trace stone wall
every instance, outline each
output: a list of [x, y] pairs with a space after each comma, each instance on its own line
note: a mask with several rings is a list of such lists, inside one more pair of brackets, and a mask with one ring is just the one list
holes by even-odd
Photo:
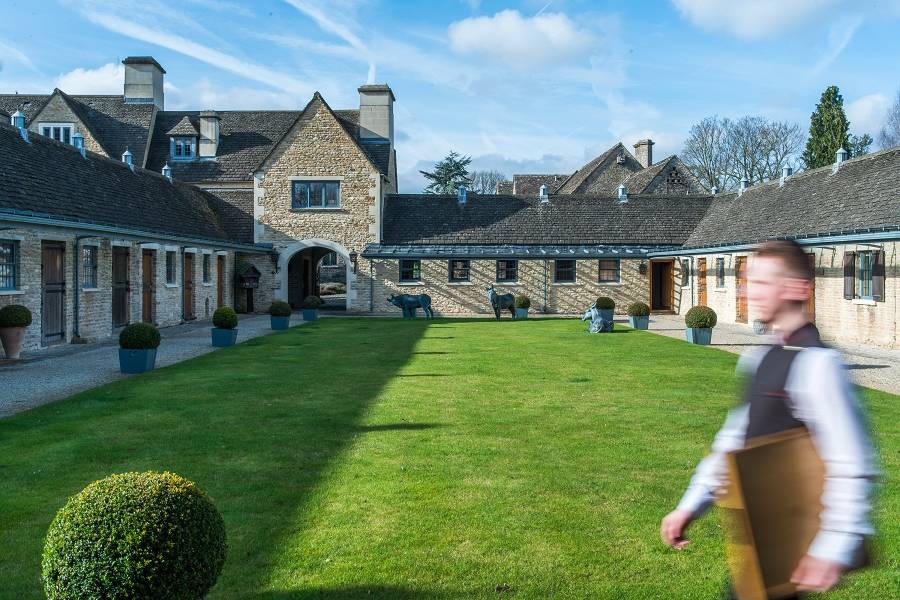
[[[43, 241], [60, 241], [65, 243], [64, 257], [66, 290], [65, 295], [65, 342], [73, 341], [75, 331], [75, 267], [79, 268], [78, 303], [78, 332], [82, 342], [101, 341], [119, 333], [112, 325], [112, 254], [114, 246], [127, 248], [129, 252], [129, 277], [128, 322], [141, 322], [143, 300], [142, 253], [145, 249], [154, 253], [154, 297], [152, 307], [153, 322], [161, 327], [182, 323], [182, 246], [169, 243], [111, 237], [87, 237], [79, 241], [79, 247], [92, 246], [98, 248], [97, 286], [89, 288], [85, 286], [80, 257], [76, 262], [74, 254], [76, 233], [69, 230], [48, 227], [10, 228], [0, 231], [0, 239], [17, 241], [19, 254], [19, 287], [12, 291], [0, 291], [0, 307], [11, 304], [23, 304], [32, 312], [33, 322], [26, 332], [25, 350], [34, 350], [42, 347], [42, 294], [41, 269]], [[217, 305], [218, 278], [216, 257], [220, 255], [225, 257], [224, 292], [224, 305], [233, 303], [234, 252], [196, 247], [194, 311], [199, 320], [210, 318]], [[177, 276], [174, 284], [167, 284], [165, 256], [167, 250], [175, 251]], [[202, 256], [205, 251], [210, 257], [210, 281], [205, 285], [202, 280]]]
[[[84, 138], [85, 150], [107, 156], [106, 153], [84, 124], [66, 104], [59, 95], [54, 95], [36, 117], [27, 126], [30, 131], [40, 134], [40, 123], [74, 123], [72, 134], [81, 133]], [[117, 159], [122, 157], [109, 157]]]
[[[361, 253], [365, 246], [377, 241], [382, 176], [322, 101], [314, 100], [318, 105], [311, 117], [286, 136], [269, 161], [255, 178], [254, 194], [257, 223], [255, 240], [259, 243], [271, 243], [278, 252], [282, 253], [285, 265], [292, 254], [307, 247], [319, 246], [342, 253]], [[340, 209], [292, 209], [292, 184], [296, 179], [340, 181]], [[368, 311], [368, 283], [365, 277], [352, 277], [347, 299], [352, 311]], [[287, 300], [287, 269], [283, 268], [276, 275], [274, 285], [276, 297]]]
[[[806, 248], [807, 252], [815, 255], [815, 323], [825, 339], [841, 342], [891, 348], [900, 347], [898, 336], [898, 307], [900, 303], [900, 262], [897, 241], [880, 244], [848, 244]], [[697, 282], [696, 260], [703, 257], [707, 258], [707, 304], [715, 310], [720, 323], [736, 323], [737, 289], [734, 267], [737, 255], [747, 257], [749, 267], [753, 260], [752, 255], [744, 252], [733, 254], [711, 254], [692, 257], [692, 275], [691, 280], [695, 299]], [[843, 253], [879, 249], [885, 251], [885, 300], [877, 302], [857, 299], [845, 299], [843, 293]], [[715, 278], [715, 261], [719, 256], [725, 259], [725, 286], [717, 289]], [[748, 306], [748, 323], [752, 323], [756, 316], [752, 306]], [[690, 308], [691, 304], [683, 302], [678, 311], [682, 315]]]
[[385, 300], [392, 294], [415, 294], [426, 293], [432, 297], [432, 306], [437, 314], [491, 314], [491, 309], [487, 299], [486, 288], [493, 284], [498, 293], [526, 294], [531, 300], [531, 311], [566, 314], [580, 314], [601, 295], [611, 297], [616, 303], [616, 313], [624, 314], [629, 304], [636, 301], [649, 302], [649, 275], [639, 273], [640, 260], [622, 259], [620, 265], [621, 283], [598, 283], [598, 260], [576, 260], [576, 283], [554, 283], [554, 260], [520, 260], [518, 264], [518, 281], [514, 283], [496, 283], [496, 260], [471, 260], [470, 265], [470, 281], [463, 283], [448, 283], [448, 260], [421, 260], [422, 284], [399, 283], [399, 260], [373, 260], [375, 273], [373, 306], [375, 312], [400, 313], [398, 309]]

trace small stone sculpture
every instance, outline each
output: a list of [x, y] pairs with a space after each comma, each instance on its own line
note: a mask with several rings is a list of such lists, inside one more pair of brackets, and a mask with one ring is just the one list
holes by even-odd
[[415, 318], [418, 308], [422, 308], [426, 318], [433, 318], [433, 311], [431, 307], [431, 297], [426, 294], [420, 294], [414, 295], [410, 294], [392, 295], [387, 300], [392, 304], [402, 309], [403, 314], [403, 318]]
[[588, 327], [588, 333], [609, 333], [613, 331], [613, 321], [604, 319], [601, 316], [600, 310], [596, 308], [596, 303], [593, 303], [585, 312], [580, 319], [583, 321], [591, 320]]
[[508, 294], [498, 294], [495, 290], [493, 285], [491, 285], [486, 289], [488, 298], [496, 318], [499, 322], [501, 318], [501, 310], [509, 310], [513, 319], [515, 318], [514, 295], [510, 293]]

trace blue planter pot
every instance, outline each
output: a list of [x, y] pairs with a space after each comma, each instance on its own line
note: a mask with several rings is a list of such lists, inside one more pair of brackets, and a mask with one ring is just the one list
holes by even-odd
[[212, 344], [215, 347], [225, 347], [235, 345], [237, 338], [237, 329], [229, 329], [211, 328]]
[[598, 311], [602, 320], [610, 321], [614, 321], [614, 309], [598, 309]]
[[309, 321], [316, 320], [318, 316], [318, 309], [302, 309], [303, 321]]
[[290, 316], [270, 316], [270, 321], [271, 329], [276, 330], [285, 330], [289, 328], [290, 324]]
[[132, 350], [119, 348], [119, 353], [120, 371], [124, 374], [136, 374], [154, 370], [157, 349]]
[[686, 338], [688, 342], [700, 345], [709, 345], [711, 342], [712, 328], [686, 328]]
[[528, 308], [515, 308], [515, 316], [516, 320], [523, 320], [528, 318]]
[[628, 317], [630, 328], [642, 330], [647, 330], [649, 326], [649, 316], [630, 316]]

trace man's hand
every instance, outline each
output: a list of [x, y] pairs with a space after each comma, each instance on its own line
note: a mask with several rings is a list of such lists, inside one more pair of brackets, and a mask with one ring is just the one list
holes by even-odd
[[845, 569], [844, 565], [825, 561], [806, 555], [801, 560], [791, 577], [792, 583], [796, 584], [799, 591], [825, 592], [835, 586], [839, 581]]
[[683, 510], [675, 510], [670, 513], [662, 520], [660, 533], [663, 541], [668, 545], [679, 550], [687, 546], [691, 542], [685, 536], [686, 529], [695, 518], [691, 511]]

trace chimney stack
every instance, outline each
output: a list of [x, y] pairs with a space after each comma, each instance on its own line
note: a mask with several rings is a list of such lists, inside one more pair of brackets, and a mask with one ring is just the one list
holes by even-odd
[[214, 110], [204, 110], [199, 115], [200, 133], [198, 155], [200, 157], [215, 157], [220, 139], [220, 116]]
[[155, 104], [159, 110], [164, 110], [164, 76], [166, 72], [152, 56], [133, 56], [125, 58], [122, 62], [124, 66], [124, 97], [126, 103], [139, 104]]
[[394, 128], [393, 105], [395, 97], [390, 87], [385, 84], [368, 84], [357, 88], [360, 95], [359, 122], [359, 136], [361, 142], [380, 142], [390, 144], [393, 148], [394, 134]]
[[835, 163], [833, 164], [832, 173], [835, 173], [839, 169], [841, 164], [846, 161], [849, 157], [849, 152], [842, 147], [836, 151], [835, 159]]
[[652, 147], [655, 143], [650, 139], [645, 139], [637, 142], [634, 146], [636, 158], [643, 168], [647, 168], [653, 164], [652, 153]]

